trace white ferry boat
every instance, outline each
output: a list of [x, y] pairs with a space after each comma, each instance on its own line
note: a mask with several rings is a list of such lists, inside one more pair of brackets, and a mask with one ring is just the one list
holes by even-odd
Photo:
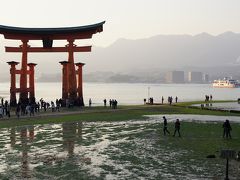
[[240, 84], [237, 80], [225, 78], [224, 79], [214, 80], [213, 85], [213, 87], [222, 88], [236, 88], [240, 87]]

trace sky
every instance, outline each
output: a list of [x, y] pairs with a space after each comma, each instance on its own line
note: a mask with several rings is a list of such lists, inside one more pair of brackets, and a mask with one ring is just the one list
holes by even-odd
[[5, 25], [23, 27], [62, 27], [79, 26], [98, 23], [105, 20], [104, 31], [100, 34], [94, 35], [92, 42], [93, 45], [105, 47], [110, 45], [120, 38], [131, 39], [139, 39], [146, 38], [162, 34], [186, 34], [195, 35], [204, 32], [214, 35], [217, 35], [227, 31], [240, 32], [240, 0], [117, 0], [47, 0], [41, 0], [37, 1], [31, 0], [9, 0], [1, 2], [0, 19], [0, 24]]

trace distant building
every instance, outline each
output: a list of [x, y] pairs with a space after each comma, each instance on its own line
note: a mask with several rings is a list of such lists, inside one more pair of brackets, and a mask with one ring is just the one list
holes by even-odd
[[169, 71], [171, 72], [167, 72], [166, 77], [166, 82], [169, 83], [182, 83], [186, 82], [184, 80], [184, 71]]
[[188, 75], [188, 81], [191, 83], [203, 83], [203, 77], [202, 72], [189, 72]]
[[208, 74], [204, 74], [203, 77], [203, 82], [205, 83], [209, 83], [210, 81], [209, 75]]

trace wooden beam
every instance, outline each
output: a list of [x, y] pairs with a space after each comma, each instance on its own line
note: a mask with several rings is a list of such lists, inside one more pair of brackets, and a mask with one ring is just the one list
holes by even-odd
[[[68, 47], [54, 47], [50, 48], [34, 47], [28, 47], [27, 50], [27, 52], [33, 53], [36, 52], [68, 52]], [[93, 46], [85, 46], [79, 47], [75, 46], [77, 47], [73, 47], [74, 52], [91, 52], [91, 47]], [[5, 47], [5, 52], [22, 52], [22, 48], [20, 47]]]
[[54, 40], [65, 40], [70, 38], [75, 39], [91, 39], [93, 35], [94, 34], [97, 32], [93, 31], [89, 31], [87, 32], [76, 33], [66, 34], [60, 34], [42, 35], [37, 35], [25, 34], [7, 33], [3, 33], [5, 39], [22, 40], [24, 39], [29, 40], [42, 40], [44, 38], [48, 38]]

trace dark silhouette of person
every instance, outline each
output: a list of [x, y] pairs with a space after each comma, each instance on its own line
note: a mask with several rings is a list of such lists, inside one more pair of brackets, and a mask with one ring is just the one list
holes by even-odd
[[170, 133], [167, 128], [167, 120], [165, 116], [163, 116], [163, 120], [164, 120], [163, 125], [163, 129], [164, 135], [166, 135], [166, 131], [169, 135]]
[[91, 97], [89, 100], [89, 107], [91, 107], [92, 103]]
[[152, 96], [150, 99], [149, 97], [150, 105], [153, 105], [154, 101]]
[[223, 138], [227, 137], [225, 138], [231, 138], [231, 133], [230, 133], [232, 129], [230, 124], [229, 120], [226, 120], [223, 124]]
[[21, 108], [20, 103], [19, 102], [16, 108], [16, 115], [19, 119], [20, 116], [20, 114]]
[[104, 107], [106, 107], [107, 100], [106, 99], [102, 100], [104, 101]]
[[112, 107], [112, 100], [110, 98], [109, 103], [110, 107]]
[[162, 105], [164, 101], [164, 97], [162, 95]]
[[205, 95], [205, 100], [206, 102], [209, 101], [209, 96], [207, 95]]
[[176, 104], [178, 101], [178, 97], [176, 95], [175, 100]]
[[180, 130], [180, 123], [179, 119], [176, 119], [175, 126], [174, 136], [173, 134], [174, 138], [176, 133], [177, 131], [180, 138], [181, 137]]

